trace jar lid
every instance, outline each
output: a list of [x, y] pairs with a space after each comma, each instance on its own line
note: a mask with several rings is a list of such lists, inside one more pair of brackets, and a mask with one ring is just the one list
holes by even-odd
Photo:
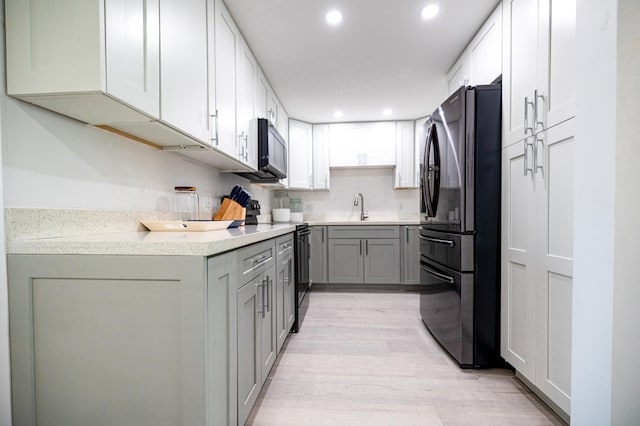
[[194, 192], [196, 191], [196, 187], [190, 186], [177, 186], [173, 188], [175, 191], [186, 192]]

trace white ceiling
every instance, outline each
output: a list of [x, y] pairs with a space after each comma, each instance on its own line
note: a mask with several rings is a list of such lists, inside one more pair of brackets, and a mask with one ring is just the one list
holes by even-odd
[[[445, 94], [444, 76], [479, 28], [497, 5], [498, 0], [224, 0], [227, 6], [290, 117], [314, 123], [341, 121], [373, 121], [387, 119], [413, 119], [429, 114]], [[428, 3], [439, 3], [440, 13], [430, 21], [423, 21], [418, 12]], [[334, 28], [326, 24], [325, 15], [331, 9], [339, 9], [343, 15], [342, 23]], [[386, 108], [392, 109], [393, 115], [384, 118], [381, 111]], [[341, 119], [334, 118], [333, 114], [338, 108], [345, 113]]]

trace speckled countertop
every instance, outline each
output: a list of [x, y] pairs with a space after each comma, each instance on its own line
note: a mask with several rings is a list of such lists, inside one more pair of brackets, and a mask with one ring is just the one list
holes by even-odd
[[[217, 231], [199, 232], [148, 232], [140, 223], [141, 218], [156, 220], [164, 220], [171, 219], [164, 215], [153, 212], [129, 212], [81, 210], [5, 209], [5, 213], [8, 254], [35, 254], [152, 255], [171, 255], [210, 256], [272, 238], [294, 231], [296, 223], [267, 223]], [[359, 214], [324, 214], [305, 217], [305, 221], [311, 225], [416, 225], [420, 223], [417, 216], [403, 217], [392, 215], [373, 214], [365, 221], [359, 221]]]
[[109, 255], [173, 255], [196, 256], [211, 256], [295, 231], [295, 225], [289, 224], [260, 224], [216, 231], [200, 232], [153, 232], [139, 231], [34, 239], [8, 241], [8, 254], [59, 254], [63, 255], [80, 254]]

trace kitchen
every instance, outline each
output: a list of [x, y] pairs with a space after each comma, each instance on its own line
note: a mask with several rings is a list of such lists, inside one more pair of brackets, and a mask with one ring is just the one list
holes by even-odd
[[[632, 39], [637, 39], [638, 9], [632, 1], [611, 2], [577, 1], [576, 42], [576, 132], [581, 142], [575, 146], [574, 262], [572, 395], [571, 418], [577, 424], [624, 424], [626, 419], [638, 419], [637, 408], [631, 399], [636, 393], [638, 372], [634, 360], [638, 352], [637, 342], [628, 342], [638, 322], [635, 306], [638, 297], [633, 270], [633, 254], [638, 253], [634, 216], [638, 203], [637, 193], [632, 183], [637, 181], [637, 173], [630, 162], [639, 155], [632, 141], [632, 123], [639, 110], [628, 96], [638, 92], [637, 71], [638, 57]], [[233, 176], [211, 170], [196, 161], [153, 150], [3, 95], [2, 99], [3, 209], [69, 209], [70, 226], [60, 231], [65, 233], [94, 231], [111, 232], [122, 224], [109, 222], [120, 212], [169, 212], [170, 189], [184, 182], [197, 186], [203, 200], [213, 209], [218, 196], [227, 192], [237, 181]], [[333, 199], [322, 205], [325, 194], [334, 194], [334, 178], [355, 181], [376, 177], [365, 172], [331, 171], [332, 191], [302, 195], [305, 206], [322, 212]], [[2, 381], [0, 423], [9, 423], [8, 354], [3, 350], [1, 366]], [[362, 187], [370, 216], [385, 212], [386, 193], [380, 198]], [[358, 210], [352, 206], [354, 192], [349, 187], [335, 208], [340, 213], [357, 214]], [[251, 185], [250, 190], [268, 212], [272, 208], [271, 190]], [[415, 212], [409, 191], [392, 191], [402, 212]], [[2, 343], [8, 342], [6, 291], [2, 291]], [[99, 217], [81, 230], [75, 229], [83, 221], [73, 215], [89, 211]], [[444, 86], [441, 94], [426, 103], [424, 114], [433, 109], [446, 93]], [[58, 233], [45, 222], [48, 218], [33, 211], [38, 223], [43, 223], [42, 230]], [[394, 178], [388, 171], [379, 172], [388, 189]], [[605, 195], [594, 206], [594, 192]], [[34, 230], [22, 227], [32, 233], [28, 237], [56, 236], [33, 234]], [[5, 235], [4, 240], [14, 239], [16, 235]], [[3, 262], [2, 283], [6, 287]]]

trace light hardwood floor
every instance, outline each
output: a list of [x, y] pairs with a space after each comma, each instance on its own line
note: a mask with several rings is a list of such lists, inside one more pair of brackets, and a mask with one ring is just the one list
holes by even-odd
[[456, 425], [565, 425], [506, 369], [478, 370], [461, 370], [435, 341], [421, 322], [419, 315], [419, 296], [415, 293], [314, 292], [310, 293], [310, 306], [300, 333], [291, 335], [270, 375], [246, 424], [257, 426], [299, 426]]

